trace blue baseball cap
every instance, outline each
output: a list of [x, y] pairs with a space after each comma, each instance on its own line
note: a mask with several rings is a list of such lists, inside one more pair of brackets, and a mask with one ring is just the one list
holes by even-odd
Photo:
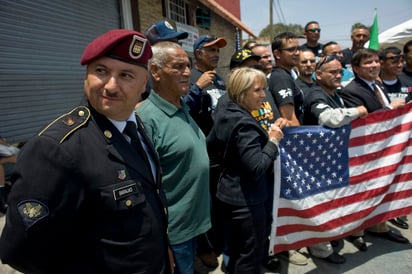
[[177, 32], [173, 27], [168, 21], [163, 20], [155, 23], [150, 26], [144, 33], [144, 34], [152, 45], [156, 43], [157, 42], [164, 41], [168, 41], [173, 39], [182, 40], [180, 39], [185, 39], [189, 36], [187, 32]]
[[227, 43], [225, 39], [220, 37], [219, 38], [215, 36], [209, 35], [202, 35], [194, 42], [193, 49], [195, 51], [197, 50], [195, 49], [200, 49], [205, 47], [209, 47], [215, 45], [220, 48], [221, 48], [225, 47]]

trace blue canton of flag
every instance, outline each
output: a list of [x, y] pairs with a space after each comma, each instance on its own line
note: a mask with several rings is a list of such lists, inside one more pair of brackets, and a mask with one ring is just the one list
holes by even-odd
[[284, 128], [285, 133], [285, 137], [280, 144], [281, 174], [282, 172], [280, 196], [285, 199], [294, 200], [303, 198], [329, 190], [347, 186], [349, 182], [348, 155], [348, 146], [350, 130], [350, 125], [336, 129], [330, 129], [322, 127], [292, 127]]

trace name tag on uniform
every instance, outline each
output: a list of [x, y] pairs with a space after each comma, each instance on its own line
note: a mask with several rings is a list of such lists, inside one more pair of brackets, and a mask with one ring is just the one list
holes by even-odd
[[135, 194], [138, 192], [136, 183], [132, 184], [118, 188], [113, 190], [113, 195], [115, 200], [117, 200], [126, 197], [130, 195]]

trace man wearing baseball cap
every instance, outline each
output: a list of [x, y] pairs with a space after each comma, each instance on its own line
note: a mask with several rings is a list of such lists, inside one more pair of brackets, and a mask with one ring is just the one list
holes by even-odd
[[167, 41], [178, 42], [178, 40], [186, 39], [188, 37], [188, 33], [186, 32], [177, 32], [169, 22], [165, 20], [161, 20], [156, 22], [150, 26], [150, 27], [145, 30], [144, 34], [150, 42], [152, 46], [153, 45], [158, 42], [163, 41]]
[[[144, 34], [147, 38], [152, 46], [158, 42], [165, 41], [169, 41], [177, 43], [179, 42], [179, 40], [185, 39], [189, 36], [187, 32], [177, 32], [169, 22], [165, 20], [161, 20], [154, 23], [149, 27], [145, 30]], [[142, 101], [148, 97], [153, 86], [153, 81], [149, 73], [149, 78], [146, 87], [145, 91], [142, 95]]]
[[218, 37], [211, 35], [202, 35], [194, 41], [193, 50], [195, 60], [195, 64], [191, 71], [191, 83], [190, 92], [184, 97], [184, 101], [188, 104], [191, 109], [191, 115], [204, 133], [206, 137], [210, 131], [213, 124], [212, 113], [220, 96], [222, 96], [226, 91], [226, 87], [222, 78], [215, 72], [218, 65], [220, 49], [226, 46], [227, 42], [224, 38]]
[[[220, 48], [225, 47], [227, 42], [224, 38], [218, 37], [211, 35], [202, 35], [194, 41], [193, 50], [195, 61], [195, 66], [191, 69], [190, 86], [190, 90], [183, 98], [184, 102], [190, 107], [190, 114], [206, 137], [213, 125], [212, 113], [220, 96], [226, 93], [226, 87], [222, 78], [215, 72], [218, 65]], [[222, 241], [218, 237], [224, 234], [214, 230], [213, 224], [214, 212], [211, 213], [212, 223], [212, 228], [206, 233], [198, 236], [197, 245], [197, 252], [198, 256], [206, 267], [216, 268], [218, 264], [217, 258], [223, 247]], [[210, 192], [212, 199], [212, 205], [215, 198], [215, 186], [210, 185]]]
[[260, 56], [254, 54], [251, 50], [247, 49], [242, 49], [237, 51], [232, 55], [229, 66], [231, 70], [238, 67], [243, 67], [241, 66], [256, 68], [262, 70], [258, 63], [261, 58]]
[[170, 273], [168, 250], [167, 227], [168, 222], [166, 200], [162, 190], [159, 160], [150, 139], [146, 135], [139, 118], [133, 111], [144, 89], [147, 79], [147, 64], [152, 55], [150, 43], [141, 33], [132, 30], [116, 29], [100, 35], [87, 46], [79, 62], [86, 67], [84, 86], [86, 99], [81, 105], [58, 117], [24, 145], [20, 153], [12, 181], [13, 187], [10, 193], [8, 202], [7, 220], [0, 239], [0, 257], [3, 262], [24, 273]]

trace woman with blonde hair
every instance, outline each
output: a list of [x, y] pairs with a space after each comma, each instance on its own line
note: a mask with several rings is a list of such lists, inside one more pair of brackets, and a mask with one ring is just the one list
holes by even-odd
[[213, 128], [207, 139], [207, 143], [210, 156], [219, 161], [222, 169], [219, 177], [216, 196], [218, 201], [216, 208], [220, 215], [219, 224], [224, 227], [227, 251], [230, 258], [227, 268], [230, 273], [252, 273], [261, 274], [260, 269], [263, 259], [267, 217], [265, 203], [270, 195], [268, 194], [269, 184], [273, 184], [272, 164], [278, 154], [278, 144], [283, 136], [281, 129], [274, 124], [266, 132], [253, 117], [251, 112], [258, 109], [265, 97], [266, 77], [263, 72], [252, 68], [242, 67], [232, 71], [229, 78], [227, 88], [229, 99], [223, 107], [215, 110]]

